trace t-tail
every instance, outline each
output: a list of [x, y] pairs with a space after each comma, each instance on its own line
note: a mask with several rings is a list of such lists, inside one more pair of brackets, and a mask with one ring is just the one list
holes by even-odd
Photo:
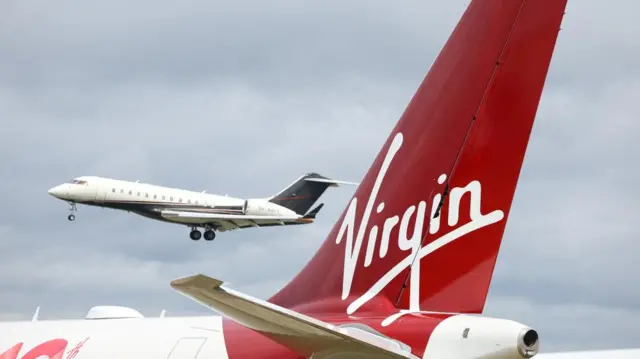
[[530, 135], [566, 5], [566, 0], [473, 0], [470, 4], [382, 148], [347, 207], [314, 257], [292, 281], [270, 299], [273, 303], [304, 312], [380, 313], [399, 310], [468, 313], [482, 313]]
[[308, 218], [314, 218], [320, 208], [313, 209], [315, 213], [307, 213], [322, 195], [328, 187], [335, 187], [341, 184], [357, 184], [352, 182], [340, 181], [331, 179], [312, 172], [313, 173], [307, 173], [300, 177], [294, 182], [274, 196], [268, 199], [272, 203], [282, 206], [291, 210], [302, 216], [309, 215], [314, 216]]

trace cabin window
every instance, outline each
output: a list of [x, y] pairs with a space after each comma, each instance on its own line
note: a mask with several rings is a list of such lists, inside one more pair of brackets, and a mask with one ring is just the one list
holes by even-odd
[[179, 202], [182, 203], [182, 198], [179, 198]]
[[191, 202], [190, 198], [188, 201], [189, 205]]
[[171, 195], [170, 200], [171, 201], [173, 201], [173, 197]]
[[155, 193], [153, 197], [155, 199], [157, 199], [157, 195]]
[[162, 200], [166, 200], [164, 199], [166, 198], [164, 194], [162, 197]]
[[120, 193], [124, 193], [124, 190], [122, 189], [121, 188]]
[[139, 192], [137, 192], [137, 196], [140, 196], [142, 194]]
[[149, 196], [149, 194], [147, 193], [145, 193], [145, 197], [148, 198]]
[[116, 191], [116, 189], [114, 188], [112, 188], [112, 192], [115, 193]]
[[130, 189], [128, 192], [129, 195], [132, 195], [132, 191]]
[[198, 199], [197, 201], [196, 199], [195, 204], [198, 205], [199, 203]]

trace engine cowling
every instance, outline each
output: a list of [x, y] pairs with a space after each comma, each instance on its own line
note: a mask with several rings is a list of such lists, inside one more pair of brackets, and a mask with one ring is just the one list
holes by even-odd
[[243, 208], [244, 214], [249, 215], [273, 215], [278, 213], [277, 206], [269, 202], [262, 200], [250, 199], [245, 201]]
[[428, 359], [454, 358], [459, 359], [466, 359], [487, 357], [507, 359], [529, 359], [538, 353], [540, 342], [538, 334], [534, 329], [517, 322], [509, 320], [469, 315], [455, 315], [444, 320], [435, 327], [428, 341], [423, 358]]

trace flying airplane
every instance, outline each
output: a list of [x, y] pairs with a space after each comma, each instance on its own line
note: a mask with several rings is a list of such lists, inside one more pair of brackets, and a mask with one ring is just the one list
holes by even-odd
[[68, 183], [58, 185], [48, 190], [50, 195], [70, 203], [72, 212], [68, 217], [69, 222], [75, 220], [76, 204], [80, 204], [129, 211], [151, 219], [191, 226], [190, 239], [199, 240], [203, 234], [197, 228], [204, 228], [204, 240], [213, 241], [216, 235], [215, 231], [222, 232], [241, 228], [311, 224], [324, 204], [311, 208], [328, 187], [343, 184], [356, 184], [358, 183], [333, 180], [313, 172], [305, 174], [277, 194], [268, 198], [244, 199], [172, 188], [143, 183], [92, 176], [77, 177]]
[[[310, 262], [283, 288], [265, 301], [226, 287], [223, 281], [199, 273], [171, 281], [172, 289], [223, 315], [213, 316], [144, 318], [135, 310], [124, 307], [96, 307], [80, 320], [0, 322], [0, 359], [34, 359], [44, 356], [51, 359], [154, 358], [183, 359], [294, 359], [303, 358], [326, 359], [368, 358], [377, 359], [502, 359], [539, 357], [549, 359], [615, 359], [638, 358], [639, 350], [539, 354], [541, 339], [536, 329], [516, 321], [482, 315], [493, 272], [532, 127], [566, 5], [566, 0], [472, 0], [438, 57], [368, 171], [350, 202]], [[242, 262], [243, 271], [252, 267]]]

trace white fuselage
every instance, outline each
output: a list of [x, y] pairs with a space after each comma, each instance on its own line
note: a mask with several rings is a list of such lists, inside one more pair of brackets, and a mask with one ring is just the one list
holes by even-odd
[[114, 203], [119, 204], [178, 206], [198, 207], [204, 209], [212, 208], [224, 212], [235, 213], [248, 213], [256, 215], [295, 215], [295, 212], [281, 206], [271, 203], [264, 199], [250, 199], [248, 208], [243, 212], [244, 199], [167, 187], [150, 184], [98, 177], [86, 176], [77, 178], [72, 182], [59, 185], [49, 190], [49, 194], [70, 202], [109, 206]]
[[[140, 318], [84, 320], [71, 320], [27, 322], [0, 322], [0, 359], [23, 359], [29, 351], [48, 341], [62, 339], [67, 342], [64, 352], [49, 359], [135, 359], [146, 358], [179, 359], [229, 359], [221, 316], [199, 316], [197, 317]], [[546, 353], [537, 354], [534, 358], [549, 359], [635, 359], [640, 358], [640, 349]], [[35, 359], [42, 355], [33, 353], [25, 358]], [[22, 342], [22, 345], [17, 353], [10, 351]], [[83, 344], [75, 350], [78, 344]]]
[[[84, 176], [75, 179], [69, 183], [65, 183], [52, 188], [47, 192], [56, 198], [70, 202], [127, 211], [158, 220], [167, 221], [166, 217], [162, 216], [163, 211], [168, 210], [214, 214], [222, 216], [227, 215], [260, 217], [261, 216], [296, 218], [301, 217], [292, 210], [270, 202], [266, 199], [243, 199], [161, 186], [144, 183], [90, 176]], [[172, 218], [170, 222], [191, 225], [197, 224], [186, 219]]]
[[[78, 344], [83, 343], [78, 349], [76, 358], [107, 359], [111, 358], [126, 359], [152, 358], [183, 359], [228, 359], [223, 339], [221, 318], [214, 316], [174, 318], [146, 318], [48, 321], [32, 322], [0, 323], [0, 358], [5, 359], [21, 359], [31, 350], [42, 343], [56, 339], [62, 339], [68, 341], [63, 357], [50, 359], [72, 359], [69, 355]], [[20, 343], [24, 343], [16, 357], [3, 357], [2, 353]]]

